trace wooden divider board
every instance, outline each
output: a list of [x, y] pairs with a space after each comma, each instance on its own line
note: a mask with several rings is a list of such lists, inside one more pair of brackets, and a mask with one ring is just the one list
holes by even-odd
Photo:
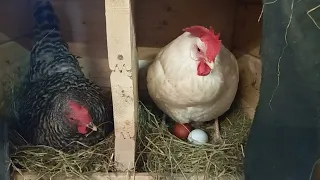
[[135, 36], [134, 32], [131, 7], [131, 0], [105, 0], [106, 20], [107, 41], [109, 66], [111, 70], [110, 80], [112, 93], [115, 127], [115, 160], [118, 164], [117, 170], [124, 171], [133, 169], [135, 165], [136, 125], [138, 117], [138, 91], [137, 86], [138, 62], [136, 58]]

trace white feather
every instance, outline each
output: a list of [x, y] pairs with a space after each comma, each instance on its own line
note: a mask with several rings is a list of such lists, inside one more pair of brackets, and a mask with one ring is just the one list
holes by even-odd
[[212, 70], [210, 74], [206, 76], [201, 76], [197, 75], [197, 66], [199, 62], [195, 57], [196, 50], [195, 45], [202, 49], [206, 47], [199, 38], [192, 36], [189, 32], [185, 32], [174, 40], [160, 51], [153, 63], [149, 66], [147, 76], [147, 85], [149, 93], [151, 97], [160, 109], [177, 122], [182, 123], [188, 123], [191, 121], [199, 121], [203, 122], [212, 120], [220, 116], [229, 109], [235, 97], [238, 85], [239, 78], [238, 65], [236, 60], [232, 53], [222, 45], [220, 53], [216, 58], [214, 63], [211, 64]]

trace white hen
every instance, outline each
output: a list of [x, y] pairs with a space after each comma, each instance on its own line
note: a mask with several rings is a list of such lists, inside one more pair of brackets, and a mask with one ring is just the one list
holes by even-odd
[[175, 39], [161, 50], [155, 59], [153, 63], [149, 66], [147, 76], [147, 85], [150, 96], [158, 107], [165, 113], [175, 121], [179, 123], [201, 123], [206, 121], [215, 120], [215, 140], [220, 143], [222, 139], [219, 130], [218, 117], [225, 113], [230, 107], [235, 97], [237, 91], [239, 78], [238, 64], [233, 54], [221, 44], [221, 40], [219, 40], [220, 34], [215, 35], [212, 28], [208, 29], [201, 26], [192, 26], [192, 27], [184, 29], [184, 33]]

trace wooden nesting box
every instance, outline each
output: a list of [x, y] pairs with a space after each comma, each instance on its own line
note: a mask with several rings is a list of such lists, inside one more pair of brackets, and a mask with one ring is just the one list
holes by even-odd
[[[164, 0], [160, 1], [154, 0], [135, 0], [135, 2], [128, 0], [51, 0], [61, 21], [62, 34], [68, 43], [72, 52], [82, 57], [81, 62], [87, 75], [99, 85], [107, 89], [111, 88], [113, 96], [115, 123], [115, 160], [120, 164], [118, 169], [125, 173], [92, 174], [92, 180], [113, 179], [135, 179], [142, 180], [153, 179], [149, 173], [127, 173], [133, 171], [135, 160], [136, 132], [138, 113], [138, 94], [146, 93], [145, 78], [146, 67], [161, 48], [182, 33], [182, 28], [193, 25], [213, 26], [221, 35], [222, 40], [226, 47], [233, 51], [239, 60], [240, 74], [240, 95], [244, 104], [248, 109], [248, 113], [253, 116], [258, 101], [260, 84], [261, 68], [259, 50], [260, 45], [261, 25], [258, 21], [261, 10], [261, 0], [201, 0], [197, 1], [187, 0]], [[31, 33], [32, 23], [32, 8], [27, 0], [6, 0], [0, 8], [0, 58], [1, 67], [5, 67], [9, 58], [13, 61], [9, 63], [20, 63], [21, 59], [28, 59], [28, 50], [32, 46], [31, 39], [23, 35]], [[37, 179], [35, 175], [31, 174], [20, 175], [16, 173], [15, 180], [29, 179], [27, 180]], [[0, 78], [4, 78], [6, 69], [0, 71]], [[20, 52], [8, 51], [14, 47]], [[0, 98], [3, 98], [2, 92], [0, 88]], [[139, 66], [141, 71], [138, 76]]]

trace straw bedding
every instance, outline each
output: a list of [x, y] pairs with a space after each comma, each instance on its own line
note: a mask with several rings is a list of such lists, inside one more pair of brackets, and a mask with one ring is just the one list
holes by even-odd
[[140, 110], [140, 124], [138, 132], [138, 140], [137, 163], [139, 171], [170, 174], [179, 173], [188, 176], [185, 174], [201, 174], [208, 178], [211, 178], [221, 176], [241, 176], [243, 171], [242, 164], [244, 155], [243, 150], [246, 142], [246, 138], [252, 121], [248, 118], [238, 106], [234, 107], [227, 115], [221, 123], [221, 132], [222, 137], [225, 141], [225, 143], [220, 145], [214, 145], [211, 137], [213, 137], [214, 131], [212, 122], [205, 125], [201, 128], [206, 131], [210, 137], [208, 144], [201, 146], [190, 144], [189, 142], [180, 140], [170, 133], [168, 128], [159, 123], [159, 118], [153, 114], [141, 103]]
[[[239, 110], [235, 110], [229, 115], [225, 119], [222, 123], [222, 135], [225, 140], [225, 144], [217, 145], [209, 144], [202, 146], [193, 145], [185, 141], [180, 140], [170, 133], [167, 127], [163, 126], [155, 115], [141, 103], [139, 110], [140, 111], [139, 126], [137, 140], [137, 153], [136, 170], [139, 172], [151, 172], [161, 174], [168, 174], [181, 173], [186, 177], [191, 174], [202, 174], [209, 178], [221, 176], [229, 176], [241, 175], [242, 171], [243, 149], [251, 120]], [[17, 147], [12, 144], [13, 150], [11, 155], [12, 165], [19, 173], [24, 169], [30, 171], [36, 172], [41, 175], [52, 176], [59, 173], [65, 173], [68, 175], [75, 175], [84, 179], [89, 179], [84, 174], [90, 172], [116, 172], [114, 158], [114, 136], [112, 135], [100, 143], [94, 146], [85, 148], [85, 149], [75, 153], [69, 154], [44, 146], [30, 146], [28, 145]], [[203, 128], [209, 135], [214, 133], [210, 124]]]
[[[232, 176], [242, 174], [243, 149], [246, 142], [246, 137], [252, 120], [247, 117], [239, 107], [234, 108], [225, 116], [220, 119], [224, 119], [221, 123], [221, 132], [225, 143], [221, 145], [215, 145], [210, 143], [202, 146], [192, 145], [186, 141], [182, 141], [170, 133], [169, 129], [160, 123], [160, 115], [154, 115], [154, 106], [147, 106], [140, 102], [139, 111], [139, 123], [137, 135], [136, 171], [141, 172], [151, 172], [160, 174], [164, 174], [182, 173], [187, 179], [187, 174], [203, 174], [207, 177], [216, 177], [229, 175]], [[11, 131], [10, 134], [11, 167], [21, 174], [24, 170], [35, 172], [41, 176], [53, 176], [59, 173], [78, 176], [82, 179], [89, 179], [85, 174], [89, 172], [114, 172], [116, 164], [114, 161], [114, 135], [112, 135], [93, 147], [86, 147], [82, 150], [78, 152], [68, 154], [52, 148], [43, 146], [30, 146], [17, 134]], [[20, 78], [24, 73], [19, 72], [19, 78], [11, 75], [9, 79], [3, 80], [3, 87], [5, 84], [6, 92], [5, 97], [11, 97], [17, 85], [16, 80]], [[2, 107], [1, 112], [6, 113], [10, 112], [7, 107], [11, 107], [10, 98], [7, 98], [0, 103]], [[208, 123], [202, 128], [208, 133], [210, 140], [214, 131], [212, 123]]]

